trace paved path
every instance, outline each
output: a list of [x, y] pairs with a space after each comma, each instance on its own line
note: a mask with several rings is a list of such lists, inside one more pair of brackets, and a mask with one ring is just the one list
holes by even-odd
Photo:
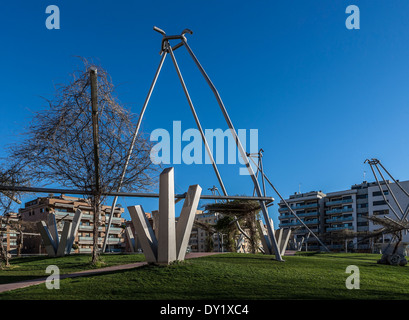
[[[147, 264], [147, 262], [138, 262], [136, 263], [127, 264], [123, 265], [119, 265], [103, 268], [87, 270], [77, 272], [63, 275], [60, 275], [60, 279], [77, 277], [84, 276], [88, 276], [101, 273], [137, 268]], [[45, 282], [48, 276], [45, 277], [31, 280], [27, 280], [14, 283], [2, 284], [0, 286], [0, 293], [11, 290], [18, 289], [34, 285], [37, 285]], [[217, 254], [221, 254], [222, 253], [214, 252], [209, 253], [207, 252], [191, 253], [186, 254], [186, 259], [190, 259], [195, 258]]]

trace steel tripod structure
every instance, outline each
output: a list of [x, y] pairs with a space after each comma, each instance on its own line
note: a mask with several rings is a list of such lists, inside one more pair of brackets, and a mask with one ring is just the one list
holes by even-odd
[[[127, 167], [140, 127], [142, 120], [154, 88], [166, 57], [170, 55], [196, 123], [199, 130], [208, 155], [221, 188], [223, 195], [227, 196], [228, 194], [207, 141], [196, 112], [175, 57], [174, 51], [181, 47], [185, 47], [213, 93], [215, 97], [227, 124], [235, 141], [240, 154], [248, 170], [254, 185], [255, 191], [258, 197], [262, 197], [261, 189], [259, 184], [248, 158], [235, 129], [222, 100], [216, 88], [194, 54], [187, 42], [185, 34], [194, 34], [191, 30], [187, 29], [183, 30], [181, 34], [168, 36], [162, 29], [155, 27], [153, 29], [163, 35], [162, 39], [160, 52], [161, 58], [153, 80], [143, 106], [137, 123], [132, 142], [129, 150], [128, 157], [123, 170], [123, 174], [118, 188], [118, 192], [120, 191], [123, 177], [124, 177]], [[267, 227], [268, 235], [270, 242], [264, 252], [274, 253], [277, 261], [283, 261], [275, 238], [273, 226], [271, 225], [266, 205], [263, 200], [259, 200], [264, 219]], [[105, 251], [106, 242], [108, 237], [112, 218], [117, 198], [115, 197], [112, 207], [110, 216], [104, 241], [103, 251]], [[239, 230], [245, 237], [249, 238], [237, 222], [236, 224]], [[171, 40], [178, 40], [181, 41], [172, 47], [170, 43]]]
[[[406, 225], [408, 221], [407, 217], [409, 213], [409, 204], [405, 210], [403, 210], [396, 197], [381, 171], [380, 166], [385, 172], [394, 182], [405, 195], [409, 197], [409, 193], [402, 187], [398, 180], [396, 180], [382, 164], [379, 159], [373, 158], [371, 159], [367, 159], [363, 162], [369, 164], [378, 186], [381, 194], [385, 202], [388, 206], [397, 219], [395, 220], [385, 216], [385, 219], [395, 224], [407, 233], [408, 229]], [[399, 215], [389, 202], [386, 197], [380, 181], [377, 176], [376, 171], [378, 172], [380, 176], [388, 191], [396, 205], [400, 213], [400, 217]], [[400, 241], [395, 233], [392, 238], [383, 252], [387, 254], [390, 247], [392, 243], [395, 243], [397, 238], [398, 238], [398, 245]], [[394, 250], [393, 248], [393, 254], [397, 250], [396, 245]], [[375, 172], [374, 167], [376, 170]]]
[[[367, 159], [363, 162], [369, 164], [378, 186], [382, 196], [385, 202], [391, 210], [392, 212], [399, 221], [407, 221], [407, 217], [409, 213], [409, 205], [404, 211], [397, 200], [395, 195], [389, 185], [389, 183], [387, 183], [383, 174], [379, 167], [380, 166], [385, 172], [394, 182], [405, 195], [409, 197], [409, 194], [393, 176], [389, 172], [382, 164], [378, 159], [372, 158], [371, 160]], [[400, 212], [400, 216], [387, 200], [385, 193], [377, 176], [376, 171], [378, 172], [389, 193], [392, 197], [398, 208]], [[375, 172], [374, 167], [376, 170]]]
[[[258, 153], [247, 153], [247, 155], [252, 162], [256, 168], [256, 178], [260, 172], [262, 181], [263, 189], [263, 195], [265, 196], [266, 192], [265, 183], [266, 180], [272, 188], [273, 188], [275, 192], [280, 198], [295, 218], [308, 230], [309, 234], [310, 234], [316, 238], [316, 239], [324, 249], [328, 252], [330, 252], [330, 251], [319, 238], [304, 222], [293, 210], [287, 202], [281, 195], [276, 188], [264, 173], [262, 159], [264, 150], [260, 149]], [[258, 162], [256, 163], [253, 158], [257, 158]]]

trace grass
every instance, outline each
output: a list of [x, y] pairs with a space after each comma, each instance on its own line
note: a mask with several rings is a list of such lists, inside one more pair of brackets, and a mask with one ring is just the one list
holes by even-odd
[[[51, 299], [126, 300], [132, 299], [167, 300], [246, 299], [335, 299], [409, 299], [409, 279], [407, 275], [409, 266], [399, 267], [376, 264], [381, 255], [367, 254], [305, 254], [285, 257], [286, 262], [277, 262], [269, 256], [229, 253], [187, 260], [168, 266], [148, 265], [134, 269], [83, 277], [60, 280], [60, 290], [47, 290], [45, 284], [7, 292], [0, 294], [0, 299]], [[49, 259], [26, 261], [22, 258], [18, 267], [8, 272], [17, 272], [31, 268], [45, 270], [46, 265], [63, 261], [64, 269], [71, 272], [83, 268], [87, 257], [74, 256], [53, 260]], [[360, 290], [350, 290], [346, 288], [345, 281], [350, 274], [345, 272], [348, 265], [358, 266], [360, 274]], [[137, 255], [116, 255], [103, 257], [109, 263], [115, 264], [119, 261], [126, 263], [136, 262]]]
[[[61, 274], [66, 274], [96, 268], [90, 264], [91, 258], [89, 255], [77, 255], [73, 254], [68, 256], [56, 258], [52, 258], [45, 256], [38, 256], [15, 258], [11, 259], [10, 262], [11, 266], [2, 270], [0, 268], [0, 284], [11, 283], [20, 281], [41, 278], [49, 275], [44, 272], [49, 265], [55, 265], [59, 267]], [[109, 254], [101, 255], [97, 267], [106, 267], [115, 265], [126, 264], [145, 260], [143, 255], [127, 255], [123, 254], [119, 255]]]

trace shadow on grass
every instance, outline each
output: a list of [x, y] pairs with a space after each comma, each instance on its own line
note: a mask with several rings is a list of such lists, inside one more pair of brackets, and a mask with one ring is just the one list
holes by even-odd
[[29, 257], [13, 257], [10, 259], [10, 263], [13, 264], [25, 263], [38, 262], [40, 261], [54, 259], [53, 257], [43, 256], [31, 256]]
[[9, 276], [0, 276], [0, 285], [7, 284], [16, 283], [25, 281], [41, 279], [45, 278], [45, 276], [43, 275], [13, 275]]

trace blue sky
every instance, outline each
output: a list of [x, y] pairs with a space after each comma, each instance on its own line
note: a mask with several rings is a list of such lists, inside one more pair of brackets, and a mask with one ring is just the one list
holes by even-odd
[[[378, 157], [394, 176], [401, 180], [408, 180], [407, 164], [409, 159], [407, 125], [409, 117], [409, 36], [409, 1], [361, 0], [233, 1], [70, 1], [16, 1], [3, 4], [0, 16], [0, 28], [2, 47], [0, 53], [2, 98], [0, 102], [1, 118], [0, 143], [2, 147], [18, 139], [33, 110], [44, 108], [42, 97], [51, 98], [56, 84], [68, 82], [72, 71], [81, 66], [76, 56], [83, 56], [103, 66], [111, 75], [120, 101], [135, 113], [139, 113], [158, 64], [161, 36], [151, 29], [156, 25], [170, 34], [178, 34], [187, 27], [194, 31], [194, 35], [187, 35], [189, 44], [216, 86], [237, 129], [259, 129], [259, 147], [264, 149], [264, 167], [266, 173], [284, 197], [299, 191], [321, 190], [327, 192], [345, 189], [363, 180], [363, 171], [367, 172], [367, 180], [373, 180], [369, 166], [363, 163], [366, 158]], [[173, 120], [182, 121], [182, 130], [196, 127], [169, 56], [166, 62], [150, 102], [142, 128], [146, 134], [157, 128], [171, 129]], [[185, 50], [181, 48], [175, 53], [204, 129], [227, 128], [215, 99]], [[200, 184], [206, 194], [210, 193], [207, 189], [218, 183], [210, 165], [175, 165], [176, 192], [185, 192], [190, 184]], [[252, 185], [249, 176], [238, 176], [238, 165], [220, 165], [220, 170], [229, 194], [252, 194]], [[61, 29], [49, 31], [45, 26], [47, 5], [57, 5], [60, 10]], [[352, 4], [360, 8], [360, 30], [349, 30], [345, 27], [346, 7]], [[147, 212], [157, 208], [156, 201], [137, 199], [119, 199], [122, 205], [143, 204]], [[269, 213], [277, 223], [277, 208], [272, 206]], [[268, 194], [278, 199], [270, 188]]]

